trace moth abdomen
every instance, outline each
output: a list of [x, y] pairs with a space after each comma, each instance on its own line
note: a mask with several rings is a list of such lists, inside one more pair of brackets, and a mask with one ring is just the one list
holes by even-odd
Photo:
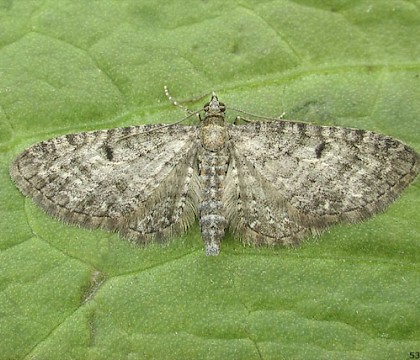
[[199, 206], [199, 214], [201, 234], [205, 245], [207, 255], [217, 255], [220, 250], [220, 243], [224, 236], [228, 223], [225, 217], [225, 207], [223, 203], [224, 186], [224, 182], [227, 172], [229, 160], [229, 155], [226, 149], [217, 152], [213, 152], [201, 147], [198, 158], [199, 173], [202, 191], [201, 202]]

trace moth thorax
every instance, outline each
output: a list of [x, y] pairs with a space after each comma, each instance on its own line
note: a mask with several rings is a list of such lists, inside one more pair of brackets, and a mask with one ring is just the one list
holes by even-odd
[[201, 132], [200, 136], [202, 145], [206, 150], [211, 151], [218, 151], [224, 148], [228, 139], [228, 135], [226, 127], [222, 125], [211, 123], [207, 124], [203, 124], [201, 128]]

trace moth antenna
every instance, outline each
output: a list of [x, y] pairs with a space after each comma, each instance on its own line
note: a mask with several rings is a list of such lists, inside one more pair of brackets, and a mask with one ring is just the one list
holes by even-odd
[[[241, 113], [254, 118], [259, 119], [270, 121], [275, 121], [284, 120], [285, 118], [286, 112], [282, 112], [282, 114], [278, 117], [271, 117], [263, 116], [251, 113], [248, 112], [237, 108], [229, 107], [228, 109], [232, 111], [237, 111], [235, 112]], [[259, 121], [254, 119], [245, 118], [239, 115], [235, 117], [235, 122], [233, 123], [238, 124], [240, 121], [251, 122]], [[310, 124], [310, 122], [299, 120], [293, 120], [287, 119], [288, 122], [296, 122]]]
[[185, 106], [181, 105], [174, 97], [172, 97], [167, 86], [165, 84], [164, 86], [164, 92], [169, 101], [175, 106], [181, 109], [188, 114], [192, 114], [196, 113], [196, 112], [189, 109]]

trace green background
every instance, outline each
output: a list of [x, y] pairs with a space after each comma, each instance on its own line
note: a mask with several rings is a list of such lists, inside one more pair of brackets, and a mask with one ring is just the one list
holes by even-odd
[[371, 0], [219, 1], [37, 1], [0, 1], [0, 359], [380, 359], [410, 359], [410, 351], [420, 351], [420, 281], [419, 258], [420, 234], [420, 182], [418, 178], [387, 211], [361, 224], [337, 226], [297, 248], [256, 249], [243, 246], [229, 234], [223, 243], [220, 257], [206, 258], [197, 225], [165, 246], [136, 247], [108, 232], [88, 230], [66, 225], [46, 215], [15, 188], [7, 172], [11, 161], [21, 150], [38, 141], [71, 132], [148, 123], [175, 122], [185, 115], [162, 94], [166, 83], [174, 96], [193, 109], [199, 109], [213, 89], [227, 105], [270, 117], [280, 116], [319, 124], [351, 126], [395, 136], [420, 152], [420, 2]]

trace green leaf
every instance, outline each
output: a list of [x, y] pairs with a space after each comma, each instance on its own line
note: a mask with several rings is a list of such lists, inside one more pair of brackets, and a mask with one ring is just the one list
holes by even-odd
[[154, 122], [173, 122], [185, 116], [168, 102], [163, 93], [163, 86], [168, 84], [172, 94], [192, 109], [199, 109], [214, 89], [225, 104], [254, 113], [275, 117], [285, 112], [285, 118], [367, 129], [391, 135], [420, 151], [420, 48], [418, 44], [420, 17], [418, 1], [361, 1], [201, 1], [11, 1], [0, 1], [0, 358], [5, 359], [323, 359], [408, 359], [410, 351], [420, 351], [420, 283], [418, 254], [420, 243], [420, 182], [418, 178], [387, 211], [361, 224], [338, 226], [297, 248], [257, 249], [243, 246], [228, 234], [219, 257], [206, 258], [197, 225], [165, 246], [136, 247], [110, 233], [77, 228], [54, 220], [21, 195], [11, 181], [7, 170], [13, 158], [28, 145], [54, 136], [72, 132]]

